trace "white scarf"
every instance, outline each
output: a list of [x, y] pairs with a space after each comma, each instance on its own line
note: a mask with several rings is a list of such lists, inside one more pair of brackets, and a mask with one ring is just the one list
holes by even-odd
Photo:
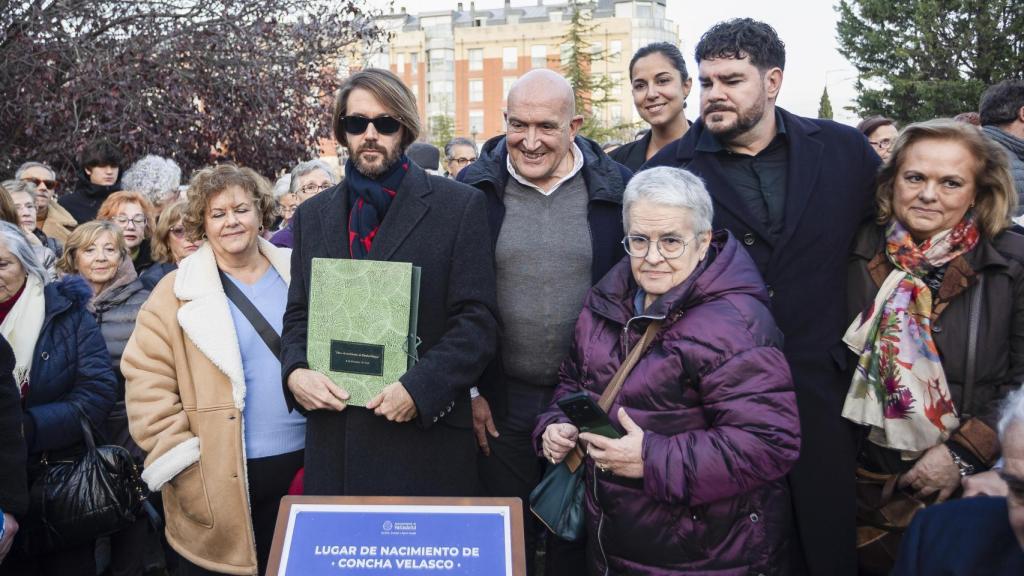
[[14, 372], [15, 384], [22, 390], [29, 377], [36, 344], [42, 328], [45, 317], [45, 302], [43, 285], [35, 275], [28, 275], [22, 294], [0, 326], [0, 333], [12, 346], [15, 356], [15, 368]]

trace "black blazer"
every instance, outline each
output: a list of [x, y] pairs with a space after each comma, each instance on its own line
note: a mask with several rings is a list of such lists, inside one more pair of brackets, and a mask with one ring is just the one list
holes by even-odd
[[705, 127], [701, 119], [694, 123], [682, 139], [662, 149], [645, 164], [644, 168], [666, 165], [686, 168], [703, 179], [714, 203], [713, 228], [728, 230], [743, 243], [758, 267], [768, 287], [774, 317], [785, 338], [784, 351], [791, 368], [798, 399], [801, 425], [801, 455], [789, 477], [804, 556], [812, 574], [854, 575], [856, 571], [854, 520], [855, 513], [853, 428], [841, 418], [841, 408], [851, 379], [847, 369], [847, 348], [841, 340], [849, 322], [846, 311], [846, 269], [852, 243], [860, 225], [874, 216], [874, 179], [880, 159], [860, 132], [832, 121], [802, 118], [779, 109], [786, 129], [789, 156], [783, 232], [776, 241], [728, 182], [716, 155], [695, 149]]
[[[418, 323], [420, 361], [400, 378], [417, 406], [419, 425], [429, 427], [444, 418], [458, 426], [471, 426], [470, 391], [495, 353], [497, 342], [496, 298], [494, 257], [484, 195], [476, 189], [441, 177], [429, 175], [412, 162], [376, 236], [368, 258], [377, 260], [409, 262], [422, 268]], [[282, 366], [284, 382], [294, 369], [308, 367], [306, 353], [309, 283], [313, 257], [349, 258], [347, 189], [344, 182], [304, 202], [293, 217], [292, 275], [282, 334]], [[285, 394], [291, 408], [294, 399], [285, 384]]]

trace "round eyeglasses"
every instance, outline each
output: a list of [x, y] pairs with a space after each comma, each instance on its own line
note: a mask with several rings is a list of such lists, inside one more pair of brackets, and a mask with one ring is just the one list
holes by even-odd
[[[674, 236], [662, 236], [654, 243], [659, 254], [665, 259], [674, 259], [683, 255], [689, 242], [678, 237]], [[626, 252], [632, 257], [641, 258], [645, 258], [648, 254], [652, 243], [650, 239], [644, 236], [638, 235], [627, 235], [622, 242]]]

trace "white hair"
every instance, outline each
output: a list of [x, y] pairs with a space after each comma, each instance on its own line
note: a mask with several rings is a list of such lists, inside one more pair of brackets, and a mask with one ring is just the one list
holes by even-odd
[[181, 184], [182, 170], [173, 160], [155, 155], [146, 155], [135, 163], [126, 171], [122, 180], [122, 189], [142, 193], [154, 204], [161, 204], [165, 197], [176, 192]]
[[623, 197], [623, 226], [628, 232], [630, 208], [637, 200], [644, 200], [655, 204], [686, 209], [690, 215], [692, 231], [696, 234], [701, 234], [712, 230], [713, 208], [710, 196], [702, 180], [698, 177], [683, 169], [668, 167], [655, 167], [643, 171], [633, 176], [626, 187]]
[[49, 283], [50, 277], [46, 270], [40, 262], [24, 233], [20, 228], [6, 221], [0, 221], [0, 240], [19, 262], [27, 274], [37, 277], [41, 285]]
[[20, 165], [15, 172], [15, 178], [20, 180], [26, 171], [33, 168], [41, 168], [47, 170], [56, 179], [56, 172], [48, 165], [44, 163], [33, 161], [29, 161]]
[[332, 185], [337, 184], [338, 179], [330, 165], [324, 161], [319, 159], [315, 159], [309, 161], [303, 162], [297, 165], [291, 172], [291, 179], [290, 190], [293, 194], [298, 192], [298, 183], [300, 178], [305, 175], [313, 172], [316, 170], [321, 170], [327, 175]]
[[1000, 442], [1004, 442], [1007, 429], [1011, 427], [1014, 423], [1024, 425], [1024, 387], [1023, 387], [1009, 393], [1002, 403], [1001, 414], [998, 424], [998, 434]]
[[275, 200], [278, 201], [286, 194], [291, 193], [291, 182], [292, 178], [290, 174], [285, 174], [277, 179], [272, 189], [272, 194]]

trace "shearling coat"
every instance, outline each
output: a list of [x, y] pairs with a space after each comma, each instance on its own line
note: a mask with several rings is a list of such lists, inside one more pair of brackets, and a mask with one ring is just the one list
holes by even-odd
[[[184, 260], [179, 267], [160, 282], [139, 312], [136, 328], [125, 349], [121, 364], [126, 381], [126, 404], [130, 430], [135, 441], [148, 453], [142, 478], [153, 491], [161, 490], [166, 518], [166, 538], [173, 548], [190, 562], [207, 569], [228, 574], [257, 574], [257, 560], [250, 515], [242, 416], [246, 394], [242, 359], [228, 300], [223, 291], [212, 249], [208, 244]], [[259, 249], [286, 282], [290, 281], [290, 253], [260, 239]]]

